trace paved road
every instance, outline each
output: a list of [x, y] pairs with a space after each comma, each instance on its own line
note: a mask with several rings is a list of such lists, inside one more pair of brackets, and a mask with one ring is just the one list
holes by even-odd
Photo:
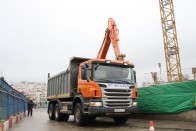
[[[118, 126], [120, 125], [115, 125], [115, 124], [112, 119], [108, 118], [101, 118], [101, 117], [87, 124], [89, 125], [85, 127], [78, 127], [74, 124], [73, 117], [73, 116], [70, 117], [68, 122], [58, 122], [49, 120], [47, 114], [46, 109], [40, 109], [38, 110], [34, 110], [33, 115], [32, 117], [28, 117], [24, 118], [21, 122], [15, 125], [9, 130], [12, 131], [94, 131], [106, 131], [104, 130], [111, 131], [148, 131], [149, 127], [149, 120], [133, 119], [129, 119], [129, 121], [124, 125]], [[196, 123], [190, 122], [171, 121], [161, 120], [154, 120], [154, 126], [156, 131], [196, 131]]]

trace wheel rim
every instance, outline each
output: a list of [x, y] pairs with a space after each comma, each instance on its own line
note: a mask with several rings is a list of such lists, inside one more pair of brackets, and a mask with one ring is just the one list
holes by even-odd
[[79, 122], [80, 118], [80, 111], [78, 107], [75, 111], [75, 119], [77, 123]]

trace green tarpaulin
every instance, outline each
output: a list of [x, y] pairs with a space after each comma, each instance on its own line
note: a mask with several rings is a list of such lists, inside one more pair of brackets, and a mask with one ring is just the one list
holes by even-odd
[[139, 104], [138, 102], [139, 111], [145, 113], [176, 113], [190, 110], [195, 108], [196, 90], [196, 81], [189, 81], [187, 82], [181, 82], [169, 84], [159, 85], [152, 86], [140, 88], [138, 88], [138, 98]]

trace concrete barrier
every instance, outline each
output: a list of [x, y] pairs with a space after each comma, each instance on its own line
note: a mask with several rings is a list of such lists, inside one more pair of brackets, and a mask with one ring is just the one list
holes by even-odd
[[157, 120], [175, 120], [189, 122], [187, 121], [192, 122], [196, 122], [196, 110], [193, 110], [189, 111], [180, 113], [172, 114], [157, 114], [141, 113], [135, 113], [130, 115], [130, 118], [142, 119]]
[[12, 126], [16, 124], [23, 119], [26, 115], [26, 113], [20, 113], [15, 116], [11, 116], [8, 120], [4, 121], [1, 121], [0, 124], [0, 131], [5, 131], [9, 130]]

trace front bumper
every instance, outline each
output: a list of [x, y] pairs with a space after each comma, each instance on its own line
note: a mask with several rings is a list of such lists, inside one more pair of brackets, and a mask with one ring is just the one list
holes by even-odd
[[89, 107], [88, 109], [88, 113], [92, 115], [98, 115], [113, 114], [130, 114], [138, 111], [138, 107], [133, 107], [119, 108], [114, 108], [100, 107]]

